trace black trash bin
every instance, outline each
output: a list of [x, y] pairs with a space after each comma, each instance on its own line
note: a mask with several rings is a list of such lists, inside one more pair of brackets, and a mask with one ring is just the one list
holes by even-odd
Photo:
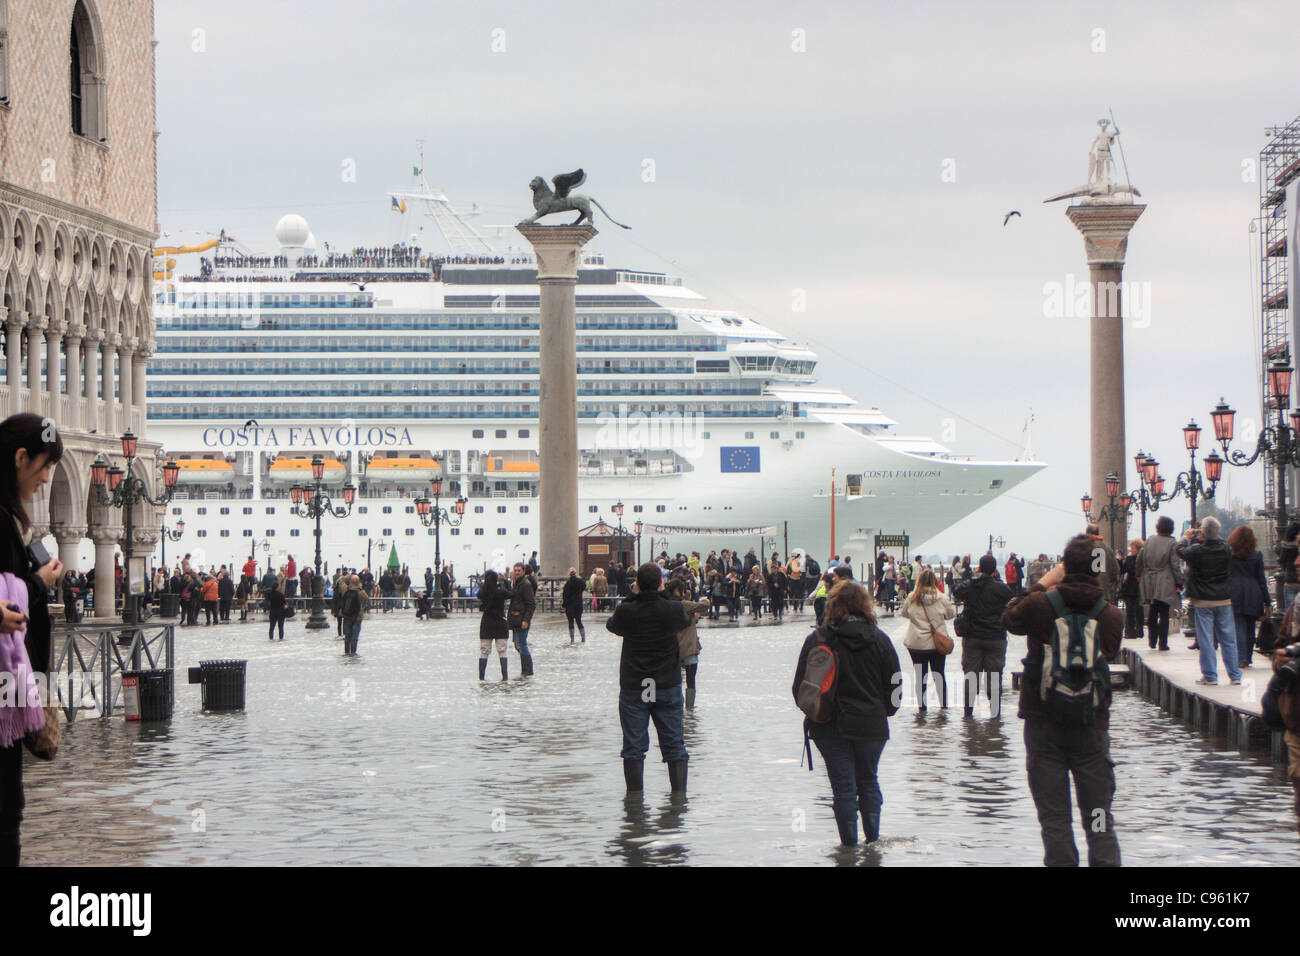
[[[139, 705], [138, 709], [139, 719], [144, 722], [169, 720], [173, 715], [173, 692], [172, 671], [168, 669], [153, 669], [155, 670], [125, 671], [123, 677], [135, 679]], [[128, 720], [131, 707], [128, 702]]]
[[201, 683], [202, 706], [204, 710], [242, 710], [245, 706], [246, 660], [216, 660], [212, 661], [201, 661], [199, 668], [189, 668], [189, 683]]
[[159, 595], [159, 616], [165, 618], [174, 618], [179, 616], [179, 595], [171, 592], [164, 592]]

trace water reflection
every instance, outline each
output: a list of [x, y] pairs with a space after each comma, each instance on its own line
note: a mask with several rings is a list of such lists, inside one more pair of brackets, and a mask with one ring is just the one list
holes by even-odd
[[[642, 798], [625, 801], [617, 713], [618, 641], [593, 625], [586, 645], [569, 646], [564, 621], [541, 615], [535, 645], [536, 677], [477, 681], [477, 620], [460, 616], [436, 625], [393, 616], [366, 624], [359, 658], [345, 659], [335, 635], [290, 629], [283, 644], [267, 642], [262, 626], [186, 630], [176, 649], [182, 668], [205, 658], [248, 659], [247, 712], [203, 714], [197, 687], [178, 683], [175, 718], [157, 726], [79, 718], [68, 730], [54, 764], [28, 763], [24, 861], [30, 864], [358, 864], [897, 865], [1021, 864], [1042, 857], [1035, 811], [1025, 785], [1024, 750], [1012, 692], [1004, 690], [1002, 717], [963, 719], [961, 709], [917, 711], [914, 697], [891, 723], [892, 737], [881, 758], [882, 840], [869, 847], [839, 852], [824, 767], [801, 768], [802, 720], [790, 698], [790, 677], [811, 616], [776, 625], [705, 628], [697, 704], [683, 725], [691, 758], [689, 798], [679, 806], [670, 797], [666, 768], [652, 743]], [[1300, 854], [1284, 767], [1219, 750], [1130, 693], [1117, 693], [1111, 732], [1120, 785], [1114, 809], [1127, 864], [1294, 863]], [[884, 626], [900, 644], [903, 627], [886, 619]], [[1024, 656], [1013, 640], [1008, 660]]]

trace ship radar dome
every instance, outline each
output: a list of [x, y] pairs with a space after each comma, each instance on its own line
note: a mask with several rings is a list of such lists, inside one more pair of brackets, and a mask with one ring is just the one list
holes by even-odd
[[275, 237], [278, 244], [282, 247], [302, 247], [307, 245], [311, 232], [306, 221], [302, 216], [295, 214], [287, 214], [278, 221], [275, 228]]

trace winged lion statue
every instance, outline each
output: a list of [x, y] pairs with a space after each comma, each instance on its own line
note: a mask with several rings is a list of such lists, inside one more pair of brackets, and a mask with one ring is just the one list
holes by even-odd
[[625, 229], [632, 228], [613, 219], [599, 202], [593, 198], [571, 191], [586, 181], [585, 170], [578, 169], [573, 172], [558, 174], [553, 177], [554, 190], [539, 176], [533, 178], [529, 184], [533, 194], [534, 215], [523, 221], [527, 223], [535, 223], [543, 216], [577, 210], [580, 216], [570, 225], [578, 225], [585, 221], [595, 226], [591, 208], [592, 203], [613, 223]]

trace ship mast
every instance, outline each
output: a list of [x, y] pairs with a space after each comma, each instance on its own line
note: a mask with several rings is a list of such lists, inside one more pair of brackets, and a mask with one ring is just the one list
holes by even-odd
[[394, 192], [390, 194], [401, 200], [413, 203], [423, 203], [425, 215], [431, 218], [444, 239], [451, 254], [455, 256], [466, 256], [495, 255], [496, 251], [490, 242], [475, 229], [468, 219], [479, 214], [475, 205], [468, 213], [456, 212], [443, 188], [430, 188], [424, 174], [424, 158], [423, 149], [424, 139], [416, 140], [420, 164], [414, 169], [419, 192]]

